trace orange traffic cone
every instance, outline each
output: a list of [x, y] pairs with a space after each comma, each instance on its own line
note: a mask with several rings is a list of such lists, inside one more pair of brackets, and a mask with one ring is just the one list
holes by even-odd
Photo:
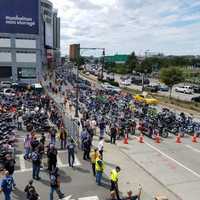
[[128, 135], [126, 134], [125, 133], [124, 144], [128, 144]]
[[140, 134], [139, 141], [140, 143], [144, 143], [144, 138], [143, 134]]
[[197, 143], [197, 136], [194, 132], [194, 135], [192, 137], [192, 141], [193, 143]]
[[181, 135], [179, 133], [176, 137], [176, 143], [181, 143]]
[[160, 142], [160, 137], [159, 132], [156, 136], [155, 141], [155, 143], [159, 144]]

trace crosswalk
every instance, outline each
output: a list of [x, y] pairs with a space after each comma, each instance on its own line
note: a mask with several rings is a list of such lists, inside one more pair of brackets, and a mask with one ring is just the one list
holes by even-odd
[[[96, 196], [89, 196], [87, 197], [83, 197], [76, 199], [79, 200], [98, 200], [100, 199]], [[65, 197], [62, 199], [59, 200], [76, 200], [72, 198], [72, 195], [68, 195], [70, 196]]]
[[[24, 160], [24, 154], [17, 154], [15, 159], [16, 161], [16, 167], [15, 173], [20, 173], [32, 171], [32, 162], [27, 160]], [[60, 168], [69, 167], [68, 160], [68, 155], [67, 151], [58, 151], [57, 162], [57, 166]], [[75, 159], [74, 166], [80, 166], [81, 164], [77, 156], [75, 156]], [[47, 168], [47, 158], [44, 158], [42, 164], [43, 168], [40, 170]]]

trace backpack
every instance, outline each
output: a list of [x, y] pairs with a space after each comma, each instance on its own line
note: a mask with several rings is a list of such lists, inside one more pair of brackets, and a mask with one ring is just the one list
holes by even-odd
[[57, 179], [55, 175], [53, 174], [51, 174], [50, 177], [50, 182], [52, 186], [56, 186], [57, 184]]
[[39, 158], [39, 156], [37, 152], [33, 152], [31, 156], [32, 161], [37, 161]]
[[12, 189], [13, 179], [10, 177], [6, 179], [6, 189], [11, 190]]

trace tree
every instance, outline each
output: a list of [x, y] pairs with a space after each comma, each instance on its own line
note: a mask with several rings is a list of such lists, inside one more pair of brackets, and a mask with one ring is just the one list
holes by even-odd
[[132, 71], [131, 72], [136, 68], [137, 64], [138, 63], [137, 58], [135, 54], [135, 52], [132, 52], [128, 57], [128, 59], [126, 63], [128, 70], [128, 71]]
[[174, 85], [184, 81], [185, 78], [184, 77], [183, 71], [179, 68], [175, 67], [170, 67], [168, 68], [162, 68], [160, 72], [160, 80], [170, 88], [170, 97], [171, 99], [172, 88]]

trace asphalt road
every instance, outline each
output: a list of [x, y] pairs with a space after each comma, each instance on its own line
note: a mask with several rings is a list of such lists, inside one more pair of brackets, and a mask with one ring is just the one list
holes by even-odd
[[[104, 177], [102, 186], [97, 186], [95, 182], [95, 178], [93, 177], [91, 168], [90, 163], [82, 159], [82, 152], [78, 150], [75, 161], [75, 165], [74, 169], [70, 168], [67, 161], [67, 152], [62, 150], [58, 154], [58, 167], [60, 168], [61, 180], [62, 184], [61, 185], [62, 191], [66, 197], [62, 200], [100, 200], [102, 199], [106, 200], [109, 196], [109, 180], [105, 177]], [[32, 179], [32, 166], [31, 162], [23, 160], [23, 139], [26, 133], [27, 132], [20, 132], [18, 137], [18, 141], [16, 149], [16, 169], [14, 177], [17, 185], [17, 189], [12, 193], [12, 200], [26, 200], [24, 189], [28, 181]], [[44, 159], [44, 169], [42, 169], [40, 174], [41, 180], [39, 181], [34, 181], [34, 184], [39, 195], [41, 200], [49, 200], [49, 193], [50, 189], [49, 184], [49, 177], [46, 169], [47, 165], [47, 159]], [[55, 193], [54, 195], [54, 200], [59, 199]], [[0, 199], [3, 199], [3, 194], [0, 194]]]
[[168, 138], [162, 140], [160, 144], [156, 144], [152, 139], [146, 137], [144, 138], [145, 142], [144, 144], [139, 143], [137, 138], [129, 141], [129, 145], [125, 145], [121, 142], [118, 144], [124, 153], [125, 153], [147, 172], [157, 180], [164, 185], [171, 191], [177, 195], [178, 195], [179, 199], [186, 200], [188, 199], [193, 200], [198, 200], [200, 195], [200, 147], [199, 143], [192, 143], [190, 135], [185, 137], [186, 138], [182, 138], [182, 143], [178, 145], [175, 141], [176, 139], [174, 135], [172, 135]]
[[[133, 160], [151, 176], [154, 178], [164, 186], [170, 191], [177, 195], [177, 199], [186, 200], [198, 200], [200, 195], [200, 139], [198, 139], [198, 143], [192, 143], [192, 139], [191, 136], [187, 135], [183, 138], [181, 138], [182, 143], [177, 145], [176, 140], [176, 136], [170, 135], [167, 139], [162, 139], [160, 144], [156, 144], [153, 140], [145, 136], [145, 143], [143, 144], [139, 143], [137, 136], [132, 140], [130, 140], [128, 145], [123, 144], [123, 142], [118, 142], [118, 145], [124, 153], [126, 153], [129, 158]], [[175, 109], [174, 111], [178, 113]]]
[[[183, 86], [184, 85], [183, 83], [181, 84], [175, 85], [172, 90], [172, 97], [179, 100], [187, 101], [191, 101], [192, 96], [193, 97], [200, 96], [200, 94], [188, 94], [180, 93], [175, 91], [175, 87], [179, 86]], [[138, 86], [133, 84], [129, 86], [126, 86], [131, 89], [142, 91], [142, 86]], [[155, 79], [150, 79], [150, 84], [159, 84], [159, 81]], [[164, 92], [160, 91], [157, 93], [163, 96], [169, 96], [169, 92]], [[120, 83], [121, 82], [120, 77], [122, 76], [115, 74], [114, 78], [115, 78], [116, 81]], [[106, 78], [106, 73], [105, 76]]]

